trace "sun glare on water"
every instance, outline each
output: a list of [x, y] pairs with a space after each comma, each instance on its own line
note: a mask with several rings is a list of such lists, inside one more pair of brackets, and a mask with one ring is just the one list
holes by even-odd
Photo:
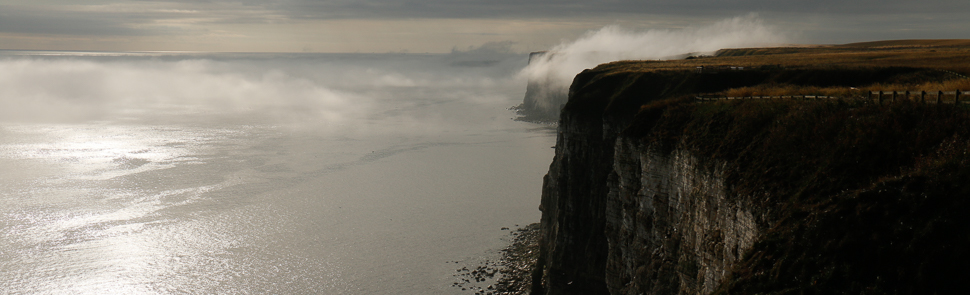
[[[143, 294], [165, 291], [166, 276], [173, 276], [192, 259], [199, 260], [201, 249], [220, 249], [224, 240], [204, 238], [206, 225], [194, 227], [165, 212], [173, 207], [192, 204], [201, 199], [203, 194], [230, 186], [238, 180], [217, 180], [173, 187], [152, 171], [202, 164], [211, 156], [205, 147], [214, 140], [233, 136], [231, 131], [216, 129], [197, 129], [182, 127], [114, 125], [106, 124], [40, 125], [7, 125], [1, 131], [8, 139], [0, 148], [0, 164], [8, 174], [28, 170], [35, 174], [8, 177], [0, 181], [4, 193], [19, 195], [15, 198], [4, 198], [4, 202], [17, 202], [0, 211], [3, 220], [0, 235], [10, 238], [0, 242], [0, 249], [21, 249], [16, 253], [4, 253], [30, 258], [0, 267], [22, 275], [18, 280], [28, 286], [33, 276], [61, 279], [46, 282], [47, 287], [79, 294], [102, 294], [106, 293]], [[184, 229], [176, 231], [158, 230], [176, 224]], [[33, 251], [29, 249], [50, 249], [45, 251]]]

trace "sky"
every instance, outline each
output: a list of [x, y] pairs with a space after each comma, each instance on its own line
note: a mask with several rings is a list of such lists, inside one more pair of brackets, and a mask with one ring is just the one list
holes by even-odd
[[892, 39], [970, 39], [970, 0], [612, 0], [590, 1], [568, 0], [199, 0], [0, 0], [0, 49], [27, 50], [156, 51], [256, 52], [387, 52], [434, 53], [465, 49], [496, 42], [511, 44], [515, 52], [527, 52], [547, 49], [607, 26], [617, 26], [632, 30], [678, 30], [711, 25], [725, 19], [752, 14], [785, 35], [790, 42], [810, 44], [835, 44]]

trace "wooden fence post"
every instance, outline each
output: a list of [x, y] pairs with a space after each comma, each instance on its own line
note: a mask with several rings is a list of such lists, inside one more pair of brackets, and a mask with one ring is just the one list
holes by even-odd
[[893, 91], [892, 96], [891, 102], [896, 102], [897, 95], [897, 91]]
[[872, 100], [872, 96], [873, 92], [870, 90], [869, 89], [867, 96], [867, 100], [871, 101]]
[[959, 89], [955, 91], [955, 104], [959, 104], [960, 94], [961, 96], [961, 92]]
[[941, 89], [939, 92], [938, 90], [937, 100], [937, 104], [942, 104], [942, 100], [943, 92]]
[[921, 91], [921, 94], [920, 103], [925, 103], [925, 101], [926, 91]]
[[911, 96], [910, 90], [909, 92], [908, 90], [904, 92], [904, 98], [905, 100], [909, 100], [910, 98], [910, 94]]
[[879, 91], [878, 97], [878, 101], [880, 105], [882, 102], [883, 95], [884, 93], [883, 91]]

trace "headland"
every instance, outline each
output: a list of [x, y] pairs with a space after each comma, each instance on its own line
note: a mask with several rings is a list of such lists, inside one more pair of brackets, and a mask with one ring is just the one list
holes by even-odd
[[961, 269], [970, 262], [970, 170], [970, 110], [959, 95], [970, 88], [970, 42], [963, 40], [900, 40], [829, 46], [800, 46], [780, 48], [725, 49], [713, 55], [670, 61], [623, 61], [604, 64], [576, 75], [560, 111], [555, 156], [543, 184], [540, 252], [533, 275], [532, 294], [720, 294], [847, 293], [952, 293], [970, 272]]

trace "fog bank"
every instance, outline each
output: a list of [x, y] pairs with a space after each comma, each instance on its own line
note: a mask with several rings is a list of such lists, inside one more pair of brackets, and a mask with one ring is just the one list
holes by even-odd
[[786, 37], [771, 26], [766, 24], [755, 14], [722, 20], [708, 26], [675, 30], [661, 30], [657, 29], [639, 32], [628, 30], [618, 26], [608, 26], [588, 33], [574, 41], [563, 43], [550, 49], [547, 54], [535, 58], [518, 74], [541, 88], [533, 89], [536, 93], [535, 108], [558, 111], [560, 104], [565, 102], [566, 92], [574, 76], [583, 70], [594, 67], [599, 64], [621, 60], [662, 60], [683, 58], [690, 54], [714, 54], [718, 49], [766, 46], [785, 43]]
[[156, 123], [161, 121], [214, 120], [247, 123], [338, 125], [375, 116], [388, 116], [388, 100], [417, 104], [430, 97], [443, 98], [465, 103], [478, 104], [510, 99], [503, 91], [509, 89], [522, 90], [514, 76], [525, 64], [525, 57], [508, 52], [507, 45], [486, 44], [481, 47], [447, 54], [423, 55], [377, 54], [260, 54], [148, 53], [0, 52], [0, 122], [62, 123], [105, 120], [112, 121], [145, 121]]

